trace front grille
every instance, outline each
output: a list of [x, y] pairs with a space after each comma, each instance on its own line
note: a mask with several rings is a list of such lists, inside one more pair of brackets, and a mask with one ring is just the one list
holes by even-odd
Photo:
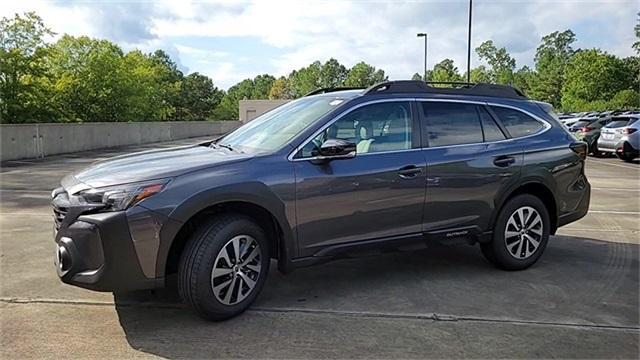
[[67, 209], [63, 207], [57, 208], [55, 206], [53, 210], [54, 214], [54, 219], [56, 230], [59, 230], [64, 219], [67, 213]]
[[54, 219], [56, 231], [59, 230], [68, 212], [69, 208], [69, 201], [68, 194], [62, 190], [61, 192], [57, 192], [52, 201], [53, 211], [54, 215]]

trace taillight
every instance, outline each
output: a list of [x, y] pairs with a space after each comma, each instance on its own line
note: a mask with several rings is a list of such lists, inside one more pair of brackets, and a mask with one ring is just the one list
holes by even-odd
[[586, 133], [592, 130], [593, 130], [593, 128], [586, 126], [588, 127], [583, 127], [581, 130], [581, 132]]
[[586, 143], [582, 142], [574, 142], [570, 144], [571, 151], [572, 149], [581, 159], [586, 160], [588, 152], [588, 147]]
[[628, 135], [633, 133], [637, 131], [637, 129], [635, 128], [626, 128], [622, 129], [622, 134]]

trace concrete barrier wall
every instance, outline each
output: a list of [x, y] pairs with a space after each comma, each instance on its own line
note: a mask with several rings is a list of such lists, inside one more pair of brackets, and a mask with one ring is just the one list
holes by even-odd
[[218, 136], [237, 128], [241, 123], [237, 121], [203, 121], [199, 122], [169, 122], [99, 123], [65, 124], [54, 123], [32, 124], [0, 124], [0, 157], [1, 161], [42, 157], [59, 154], [129, 145], [133, 145], [204, 136]]

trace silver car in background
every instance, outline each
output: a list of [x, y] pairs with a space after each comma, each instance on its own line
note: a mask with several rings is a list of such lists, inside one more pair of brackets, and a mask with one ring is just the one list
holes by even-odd
[[631, 161], [640, 155], [640, 114], [633, 114], [613, 117], [612, 121], [602, 128], [600, 136], [597, 143], [599, 152], [607, 153], [615, 153], [621, 159], [625, 161]]

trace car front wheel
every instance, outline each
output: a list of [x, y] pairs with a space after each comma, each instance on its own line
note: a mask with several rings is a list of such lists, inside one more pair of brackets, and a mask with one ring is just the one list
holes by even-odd
[[597, 143], [598, 139], [596, 138], [589, 147], [590, 153], [592, 153], [594, 157], [602, 157], [605, 155], [600, 151], [599, 151]]
[[550, 221], [548, 212], [543, 202], [536, 196], [524, 194], [509, 199], [501, 210], [496, 221], [491, 242], [481, 244], [481, 250], [485, 257], [497, 267], [507, 270], [520, 270], [525, 269], [534, 264], [539, 259], [547, 245], [550, 231]]
[[189, 239], [181, 258], [179, 269], [179, 292], [184, 302], [190, 305], [198, 314], [206, 319], [218, 321], [230, 318], [246, 310], [259, 294], [267, 276], [270, 260], [267, 239], [262, 229], [249, 218], [241, 215], [223, 215], [216, 217], [200, 226], [198, 230]]

